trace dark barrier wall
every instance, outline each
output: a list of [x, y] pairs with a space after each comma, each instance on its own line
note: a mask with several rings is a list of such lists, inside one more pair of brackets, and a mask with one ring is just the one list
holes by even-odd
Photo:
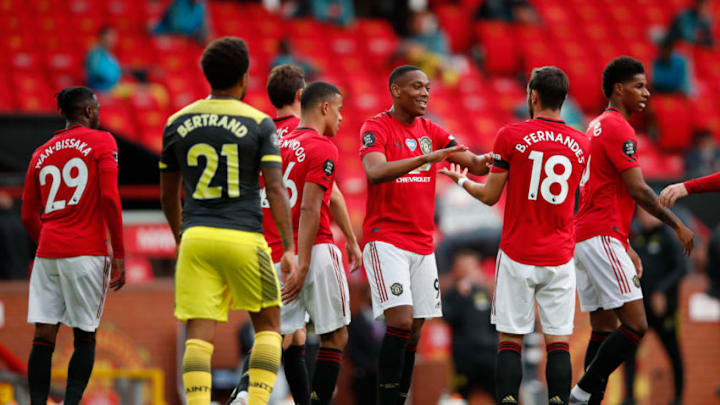
[[[23, 177], [32, 154], [35, 149], [51, 138], [56, 130], [64, 128], [65, 122], [62, 118], [49, 116], [9, 115], [0, 115], [0, 186], [22, 186]], [[119, 151], [120, 161], [119, 184], [124, 185], [159, 185], [158, 156], [142, 147], [116, 135]]]

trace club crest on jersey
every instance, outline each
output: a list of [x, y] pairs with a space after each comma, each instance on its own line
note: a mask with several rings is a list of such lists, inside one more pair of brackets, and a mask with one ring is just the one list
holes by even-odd
[[390, 289], [393, 295], [398, 296], [400, 296], [403, 292], [403, 288], [402, 284], [398, 283], [395, 283], [391, 285]]
[[362, 141], [363, 139], [363, 146], [367, 148], [375, 144], [376, 139], [374, 134], [371, 132], [366, 132], [363, 136]]
[[640, 288], [641, 286], [639, 278], [636, 274], [634, 277], [633, 275], [633, 282], [635, 286], [635, 287]]
[[406, 139], [405, 142], [410, 151], [414, 151], [417, 147], [417, 141], [414, 139]]
[[323, 169], [324, 173], [328, 176], [330, 176], [333, 174], [334, 170], [334, 162], [330, 159], [329, 159], [325, 161], [323, 165]]
[[421, 151], [425, 154], [427, 154], [431, 153], [433, 149], [432, 145], [432, 141], [430, 138], [423, 136], [425, 137], [420, 138], [419, 142]]
[[116, 164], [118, 164], [119, 163], [118, 152], [119, 151], [115, 150], [113, 152], [113, 157]]

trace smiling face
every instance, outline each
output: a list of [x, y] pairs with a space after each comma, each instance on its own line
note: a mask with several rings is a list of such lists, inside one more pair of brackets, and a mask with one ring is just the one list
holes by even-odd
[[415, 70], [407, 72], [403, 75], [392, 85], [391, 90], [393, 97], [394, 104], [402, 109], [412, 116], [421, 116], [425, 114], [429, 99], [430, 83], [426, 74], [420, 70]]
[[641, 112], [645, 110], [649, 101], [650, 93], [647, 87], [647, 80], [645, 74], [635, 74], [632, 79], [619, 85], [622, 102], [628, 111], [635, 112]]

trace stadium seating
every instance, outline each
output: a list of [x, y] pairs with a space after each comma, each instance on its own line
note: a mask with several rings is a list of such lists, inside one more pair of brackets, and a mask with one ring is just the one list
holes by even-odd
[[[475, 44], [484, 50], [484, 68], [462, 72], [457, 88], [445, 88], [434, 82], [429, 114], [470, 145], [483, 151], [491, 147], [496, 129], [516, 119], [515, 111], [524, 104], [525, 92], [515, 77], [528, 74], [533, 67], [556, 64], [567, 72], [571, 82], [570, 94], [590, 117], [599, 112], [605, 103], [600, 92], [600, 72], [607, 61], [620, 54], [630, 54], [649, 64], [656, 50], [648, 35], [650, 28], [666, 26], [687, 0], [637, 1], [607, 0], [603, 3], [580, 0], [534, 0], [530, 2], [544, 23], [535, 25], [496, 21], [474, 20], [474, 11], [481, 1], [466, 0], [458, 2], [433, 1], [429, 2], [448, 38], [453, 52], [467, 53]], [[54, 113], [53, 93], [63, 87], [84, 82], [84, 57], [101, 27], [109, 24], [118, 30], [118, 42], [114, 52], [125, 67], [145, 69], [154, 85], [151, 90], [141, 87], [137, 95], [102, 95], [102, 122], [108, 129], [159, 152], [163, 123], [171, 113], [209, 92], [197, 62], [203, 48], [188, 39], [151, 36], [148, 29], [160, 18], [170, 0], [148, 2], [140, 0], [39, 0], [28, 3], [18, 0], [0, 0], [0, 91], [0, 112]], [[210, 0], [208, 11], [210, 23], [215, 36], [236, 35], [247, 40], [252, 56], [247, 102], [271, 114], [272, 107], [265, 93], [265, 79], [281, 39], [289, 38], [296, 54], [314, 63], [321, 72], [320, 78], [337, 84], [345, 93], [344, 125], [337, 139], [342, 153], [348, 158], [357, 156], [357, 134], [362, 121], [390, 106], [384, 78], [388, 75], [399, 40], [388, 21], [377, 19], [358, 19], [351, 27], [341, 28], [309, 19], [286, 20], [265, 10], [262, 5]], [[720, 137], [720, 104], [712, 100], [720, 87], [720, 54], [717, 50], [687, 47], [697, 74], [698, 97], [685, 102], [658, 96], [650, 102], [658, 118], [658, 154], [687, 148], [693, 129], [708, 128]], [[674, 119], [678, 114], [667, 115], [677, 107], [688, 113], [681, 119]], [[348, 168], [347, 178], [353, 179], [361, 168]], [[71, 20], [73, 29], [63, 29]], [[133, 77], [123, 80], [134, 84]]]

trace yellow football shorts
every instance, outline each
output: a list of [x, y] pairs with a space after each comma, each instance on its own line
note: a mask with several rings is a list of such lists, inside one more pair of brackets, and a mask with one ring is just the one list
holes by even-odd
[[280, 287], [271, 259], [271, 252], [262, 234], [222, 228], [195, 226], [184, 231], [180, 242], [175, 279], [175, 316], [182, 321], [190, 319], [212, 319], [226, 323], [231, 299], [233, 309], [243, 309], [254, 313], [264, 308], [281, 305]]

